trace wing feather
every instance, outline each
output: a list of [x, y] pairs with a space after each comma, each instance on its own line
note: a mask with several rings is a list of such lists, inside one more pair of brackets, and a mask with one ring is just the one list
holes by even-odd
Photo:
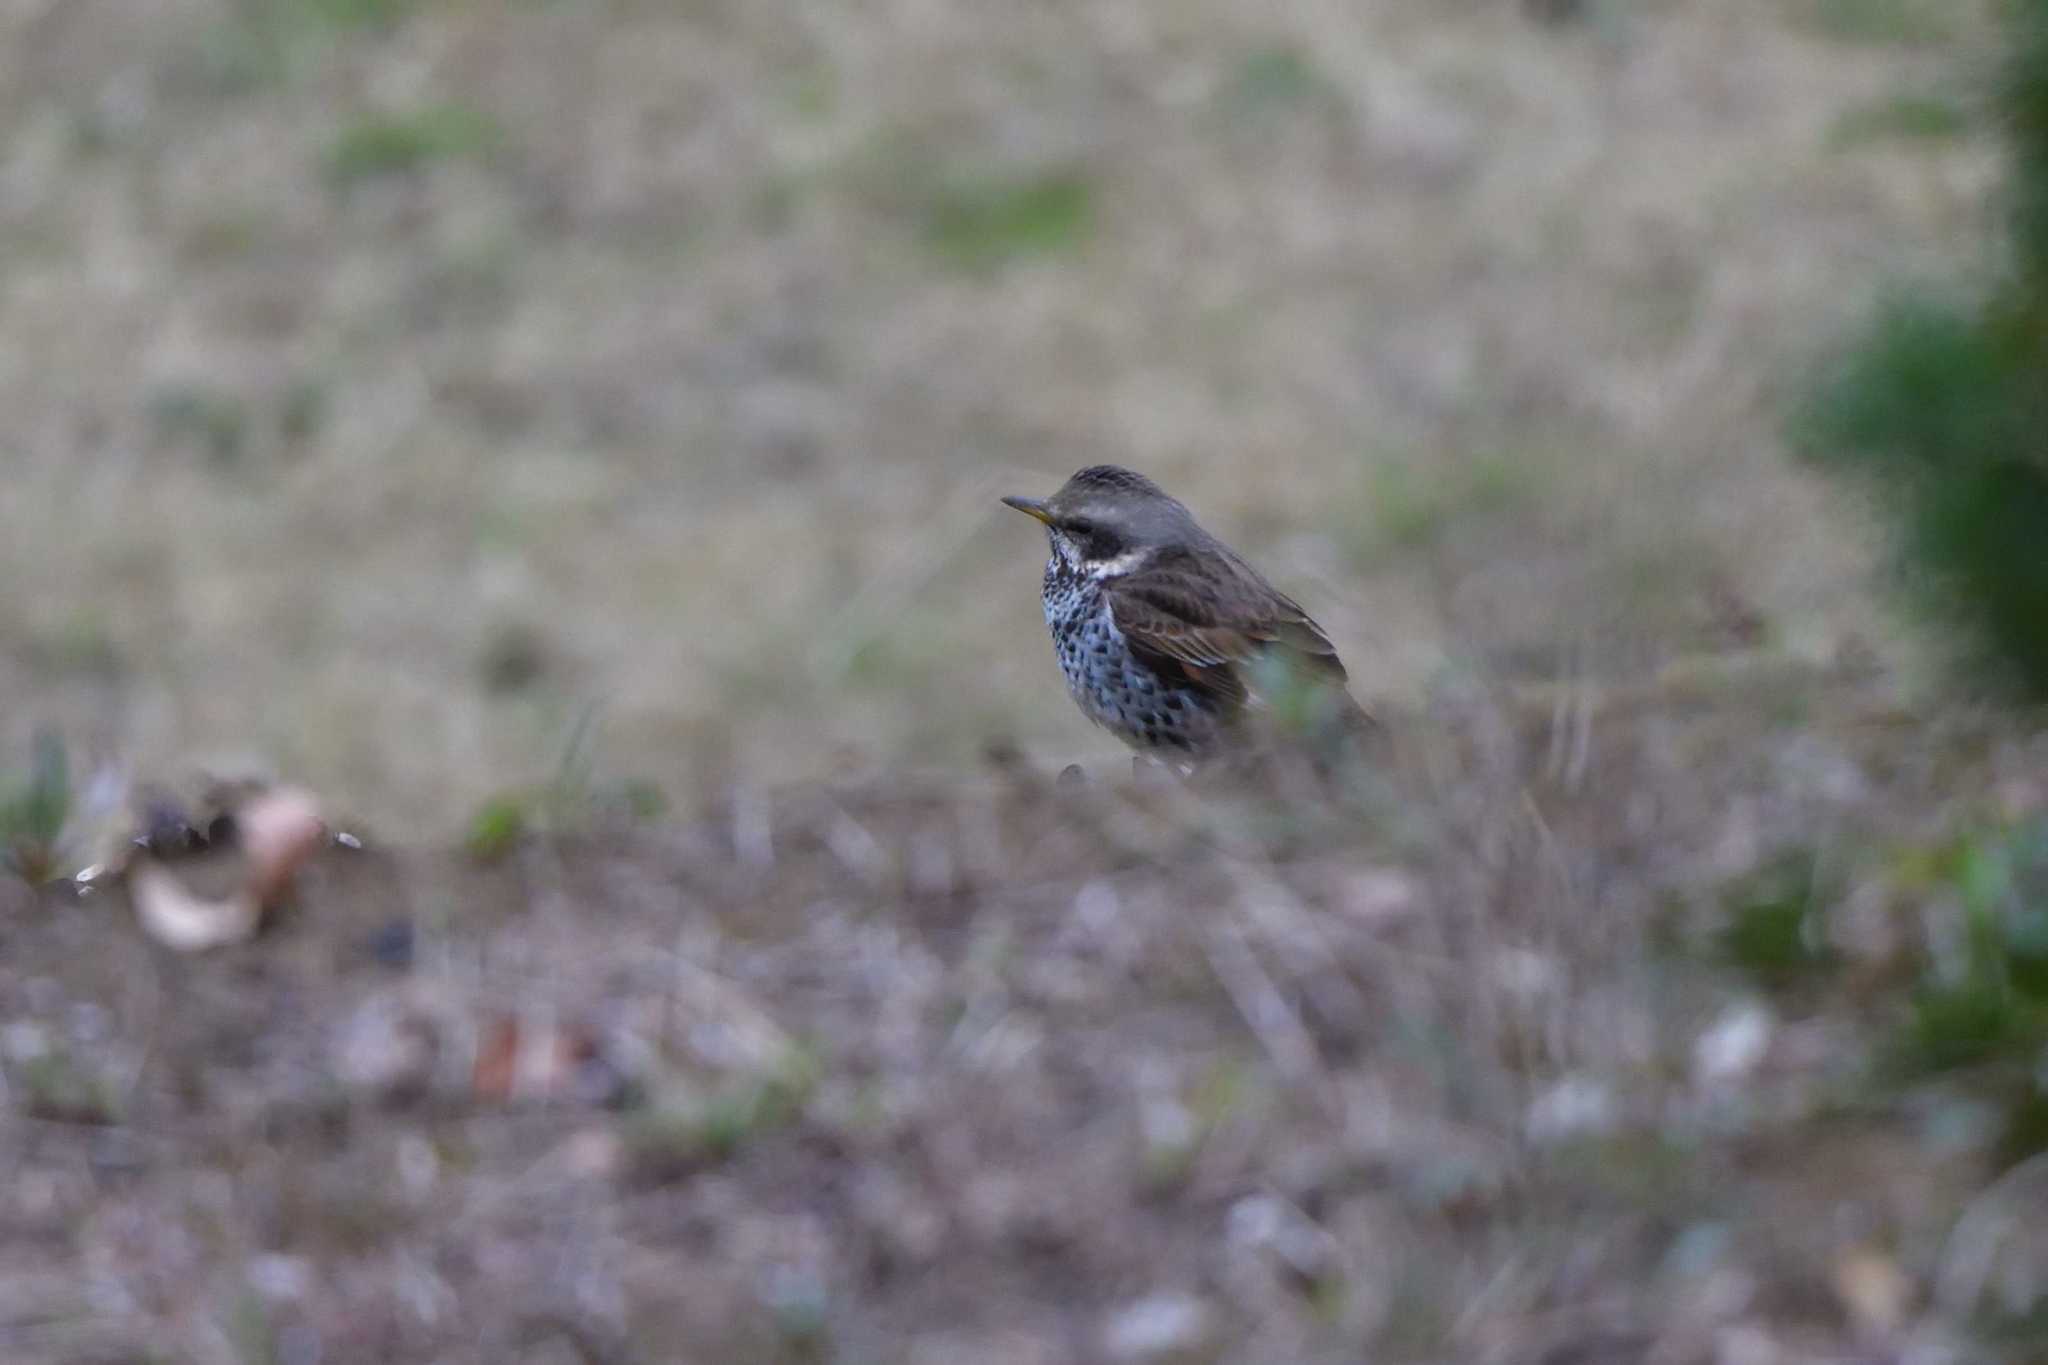
[[1347, 675], [1327, 634], [1298, 604], [1272, 587], [1234, 555], [1212, 553], [1199, 559], [1191, 554], [1172, 554], [1107, 584], [1112, 617], [1138, 655], [1163, 672], [1178, 672], [1193, 685], [1234, 709], [1249, 698], [1244, 665], [1276, 653], [1341, 685]]

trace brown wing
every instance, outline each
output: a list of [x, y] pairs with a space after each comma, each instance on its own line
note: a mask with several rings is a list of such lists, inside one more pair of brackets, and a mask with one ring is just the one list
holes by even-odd
[[1243, 665], [1276, 651], [1341, 685], [1347, 675], [1327, 634], [1296, 602], [1275, 590], [1236, 557], [1213, 553], [1203, 556], [1173, 555], [1107, 585], [1113, 618], [1137, 654], [1158, 670], [1183, 674], [1190, 683], [1233, 708], [1248, 699]]

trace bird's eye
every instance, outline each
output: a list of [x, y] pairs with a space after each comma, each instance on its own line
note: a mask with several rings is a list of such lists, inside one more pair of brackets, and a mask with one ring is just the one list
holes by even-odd
[[1095, 528], [1092, 522], [1084, 518], [1071, 518], [1065, 522], [1063, 529], [1071, 536], [1083, 539], [1087, 538], [1093, 534]]

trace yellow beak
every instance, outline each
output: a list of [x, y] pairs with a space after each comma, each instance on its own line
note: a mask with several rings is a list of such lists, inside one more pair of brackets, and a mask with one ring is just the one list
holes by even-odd
[[1005, 504], [1048, 525], [1052, 525], [1052, 517], [1043, 500], [1020, 496], [1006, 496], [1000, 499]]

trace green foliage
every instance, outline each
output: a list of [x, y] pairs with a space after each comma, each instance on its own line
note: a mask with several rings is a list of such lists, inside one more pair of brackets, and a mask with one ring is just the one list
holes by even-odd
[[545, 781], [498, 794], [480, 806], [472, 817], [465, 844], [472, 856], [485, 860], [499, 859], [531, 835], [542, 833], [555, 836], [651, 821], [668, 811], [668, 797], [655, 782], [638, 777], [600, 779], [594, 753], [598, 706], [588, 702], [579, 709], [553, 771]]
[[368, 179], [412, 171], [436, 161], [483, 156], [502, 143], [502, 128], [487, 114], [466, 106], [441, 104], [406, 114], [366, 118], [340, 133], [332, 143], [325, 158], [329, 182], [342, 187]]
[[1874, 44], [1907, 44], [1934, 41], [1949, 36], [1952, 28], [1940, 0], [1811, 0], [1806, 15], [1812, 26], [1823, 35], [1840, 41]]
[[1976, 303], [1906, 295], [1883, 305], [1862, 341], [1809, 403], [1804, 431], [1811, 457], [1823, 466], [1870, 470], [1891, 479], [1912, 480], [1974, 472], [1972, 466], [2003, 460], [2025, 450], [2048, 401], [2029, 369], [2037, 355], [2019, 320], [1989, 315]]
[[1906, 1060], [1916, 1068], [1931, 1071], [1953, 1070], [1994, 1059], [2007, 1050], [2024, 1044], [2031, 1034], [2010, 993], [1996, 977], [1972, 975], [1950, 985], [1926, 985], [1914, 994], [1908, 1031]]
[[1816, 860], [1811, 853], [1789, 854], [1735, 887], [1727, 899], [1727, 919], [1718, 937], [1725, 960], [1771, 985], [1783, 985], [1830, 962], [1831, 957], [1821, 939], [1816, 911], [1819, 897]]
[[1934, 95], [1898, 95], [1853, 108], [1837, 119], [1830, 138], [1836, 147], [1849, 148], [1879, 141], [1940, 141], [1959, 137], [1969, 130], [1971, 123], [1970, 111], [1959, 101]]
[[1250, 114], [1276, 108], [1300, 105], [1326, 88], [1324, 78], [1306, 54], [1293, 46], [1276, 45], [1254, 51], [1242, 59], [1223, 90], [1220, 98], [1225, 107], [1235, 112]]
[[2036, 820], [2012, 829], [1973, 834], [1960, 839], [1941, 855], [1934, 890], [1945, 890], [1961, 905], [1963, 932], [1959, 955], [1942, 971], [1930, 966], [1914, 990], [1899, 1058], [1911, 1071], [1948, 1071], [1995, 1062], [2024, 1063], [2048, 1040], [2048, 820]]
[[2009, 22], [2014, 40], [1997, 92], [1996, 106], [2010, 161], [2008, 214], [2015, 256], [2033, 296], [2037, 324], [2048, 270], [2048, 0], [2011, 0]]
[[68, 753], [61, 739], [55, 732], [43, 731], [35, 737], [30, 768], [25, 776], [0, 782], [0, 867], [36, 885], [55, 875], [63, 836], [71, 814], [73, 798]]
[[1961, 932], [1948, 950], [1923, 961], [1883, 1058], [1880, 1080], [1907, 1084], [1936, 1076], [1948, 1100], [1962, 1099], [1996, 1117], [1995, 1159], [2010, 1164], [2048, 1149], [2048, 1075], [2040, 1064], [2048, 1043], [2048, 817], [2037, 817], [2013, 827], [1967, 831], [1947, 845], [1915, 857], [1905, 884], [1916, 897], [1960, 912]]
[[1886, 303], [1858, 341], [1807, 398], [1793, 423], [1794, 446], [1810, 463], [1865, 483], [1894, 525], [1902, 580], [1931, 618], [1952, 628], [1977, 659], [2013, 680], [2034, 700], [2048, 699], [2048, 470], [2041, 432], [2048, 429], [2048, 0], [2023, 0], [2013, 9], [2014, 55], [1997, 93], [1996, 110], [2010, 150], [2009, 249], [1985, 283], [1957, 296], [1908, 295]]
[[114, 1080], [60, 1046], [45, 1042], [41, 1052], [13, 1063], [6, 1076], [20, 1112], [28, 1117], [72, 1124], [108, 1125], [119, 1121], [122, 1114], [122, 1094]]
[[1092, 184], [1073, 169], [1053, 169], [1016, 178], [983, 176], [957, 178], [939, 185], [924, 210], [923, 237], [928, 246], [958, 267], [975, 272], [986, 272], [1018, 258], [1055, 254], [1079, 247], [1093, 228], [1095, 210]]
[[736, 1082], [694, 1101], [651, 1109], [632, 1118], [622, 1131], [628, 1165], [637, 1180], [652, 1185], [678, 1180], [704, 1167], [729, 1160], [757, 1137], [785, 1128], [799, 1118], [821, 1078], [818, 1056], [806, 1048], [794, 1047], [768, 1073]]
[[515, 795], [500, 795], [485, 802], [472, 817], [466, 841], [469, 852], [479, 858], [489, 860], [500, 858], [525, 837], [529, 829], [528, 800]]

